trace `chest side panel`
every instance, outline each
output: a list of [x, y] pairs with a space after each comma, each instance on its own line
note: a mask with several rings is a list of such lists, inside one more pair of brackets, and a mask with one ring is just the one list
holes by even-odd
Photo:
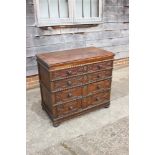
[[44, 84], [45, 87], [49, 90], [50, 90], [50, 76], [49, 72], [44, 66], [39, 63], [38, 62], [38, 67], [39, 77], [40, 83]]

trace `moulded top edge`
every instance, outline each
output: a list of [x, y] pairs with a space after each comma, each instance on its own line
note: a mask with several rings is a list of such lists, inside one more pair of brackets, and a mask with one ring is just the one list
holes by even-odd
[[75, 62], [80, 64], [81, 62], [90, 61], [90, 62], [96, 59], [103, 59], [109, 57], [113, 57], [114, 55], [114, 53], [107, 51], [104, 50], [99, 48], [93, 47], [90, 47], [86, 48], [80, 48], [76, 49], [68, 50], [53, 52], [46, 53], [35, 55], [37, 56], [37, 60], [42, 63], [48, 67], [62, 65], [62, 64], [66, 64], [70, 63]]

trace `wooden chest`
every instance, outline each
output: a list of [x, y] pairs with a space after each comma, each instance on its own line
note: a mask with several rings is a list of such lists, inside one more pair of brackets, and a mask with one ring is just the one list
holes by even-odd
[[106, 108], [109, 107], [110, 101], [110, 95], [112, 75], [113, 64], [114, 54], [110, 52], [98, 48], [92, 47], [88, 47], [90, 48], [85, 48], [70, 50], [41, 54], [37, 55], [38, 68], [39, 74], [41, 95], [42, 101], [42, 107], [48, 114], [52, 120], [55, 127], [59, 125], [63, 121], [68, 119], [102, 107]]

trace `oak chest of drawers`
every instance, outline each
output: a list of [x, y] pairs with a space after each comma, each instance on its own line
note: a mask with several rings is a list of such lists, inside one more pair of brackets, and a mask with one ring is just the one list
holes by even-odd
[[53, 126], [57, 126], [63, 121], [68, 119], [85, 113], [96, 109], [109, 107], [110, 101], [110, 95], [112, 75], [113, 64], [114, 54], [110, 52], [98, 48], [92, 47], [87, 48], [83, 48], [71, 50], [62, 51], [46, 53], [37, 55], [38, 68], [40, 83], [40, 87], [42, 102], [42, 107], [49, 115], [53, 122]]

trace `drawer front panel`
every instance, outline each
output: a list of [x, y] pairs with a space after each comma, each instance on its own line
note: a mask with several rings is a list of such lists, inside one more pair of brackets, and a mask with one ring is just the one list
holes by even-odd
[[72, 113], [79, 110], [80, 108], [81, 110], [81, 100], [77, 100], [63, 104], [57, 106], [57, 112], [58, 116], [61, 116], [66, 115], [70, 113]]
[[81, 85], [83, 81], [83, 76], [76, 76], [78, 77], [74, 77], [66, 79], [56, 81], [52, 82], [51, 83], [51, 87], [53, 90], [60, 89], [69, 88], [74, 86]]
[[110, 89], [111, 85], [111, 79], [107, 79], [102, 81], [94, 83], [88, 85], [88, 94], [91, 93], [98, 91], [102, 89]]
[[100, 72], [93, 73], [88, 75], [88, 78], [89, 82], [98, 80], [108, 77], [112, 76], [112, 69], [107, 69], [109, 70], [104, 70]]
[[98, 69], [98, 71], [103, 69], [112, 67], [113, 65], [113, 60], [108, 60], [110, 61], [99, 62], [101, 63], [90, 64], [88, 67], [88, 71], [97, 71]]
[[83, 73], [88, 70], [85, 70], [85, 67], [83, 67], [79, 66], [79, 67], [72, 68], [60, 70], [51, 72], [51, 77], [50, 75], [51, 79], [52, 80], [59, 79], [72, 76], [74, 75], [78, 75]]
[[105, 91], [107, 92], [103, 92], [93, 95], [92, 97], [92, 101], [93, 103], [97, 102], [108, 101], [110, 98], [110, 91]]
[[104, 102], [108, 102], [110, 99], [110, 91], [106, 91], [106, 92], [97, 93], [97, 94], [87, 97], [86, 100], [84, 100], [85, 105], [86, 103], [85, 102], [87, 102], [87, 108], [89, 106], [100, 104], [103, 102], [104, 104]]
[[79, 96], [81, 96], [82, 92], [82, 88], [81, 87], [78, 87], [74, 88], [62, 91], [55, 93], [55, 98], [56, 102], [62, 102], [72, 100], [78, 97]]

